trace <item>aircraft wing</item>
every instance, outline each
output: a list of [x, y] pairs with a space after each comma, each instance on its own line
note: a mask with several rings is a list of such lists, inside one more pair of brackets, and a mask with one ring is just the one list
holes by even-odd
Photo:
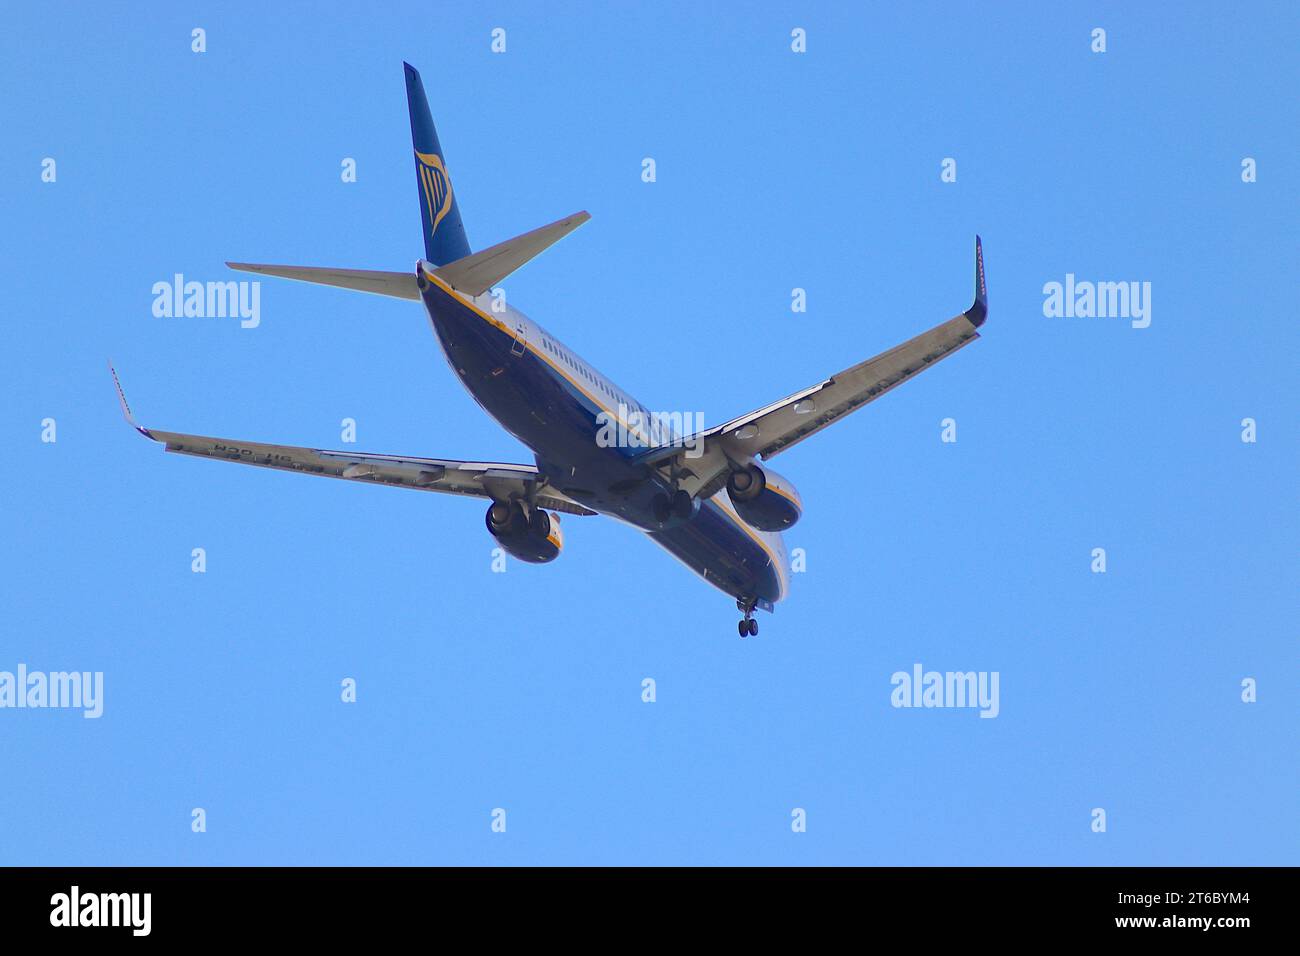
[[127, 421], [145, 437], [164, 444], [167, 452], [334, 478], [497, 500], [528, 498], [544, 509], [578, 515], [596, 514], [555, 490], [533, 465], [462, 461], [319, 449], [233, 440], [155, 430], [136, 424], [114, 370], [113, 375], [122, 409]]
[[[979, 337], [978, 330], [988, 315], [981, 241], [976, 236], [975, 301], [967, 311], [891, 349], [772, 404], [686, 439], [679, 447], [653, 449], [643, 457], [648, 466], [670, 465], [689, 492], [707, 497], [719, 489], [728, 471], [728, 460], [739, 463], [757, 457], [767, 460], [883, 395]], [[696, 456], [686, 453], [693, 448]]]

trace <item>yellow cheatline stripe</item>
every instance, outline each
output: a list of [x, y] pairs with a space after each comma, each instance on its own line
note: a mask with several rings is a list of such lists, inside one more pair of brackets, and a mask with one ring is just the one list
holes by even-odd
[[774, 566], [778, 567], [778, 578], [781, 582], [782, 595], [784, 595], [786, 588], [782, 562], [778, 555], [758, 533], [727, 505], [722, 504], [721, 495], [717, 495], [707, 503], [714, 503], [724, 515], [760, 546], [763, 551], [768, 555]]
[[801, 513], [803, 509], [802, 503], [795, 494], [773, 484], [769, 483], [766, 488], [789, 500]]
[[[526, 349], [534, 354], [568, 381], [579, 391], [626, 429], [634, 433], [651, 447], [649, 437], [639, 429], [632, 428], [627, 422], [620, 418], [617, 412], [607, 406], [597, 395], [590, 391], [571, 374], [537, 346], [525, 339], [523, 343]], [[426, 277], [464, 304], [481, 317], [503, 332], [518, 340], [516, 333], [507, 324], [483, 311], [475, 303], [455, 294], [454, 290], [440, 278], [425, 270]]]

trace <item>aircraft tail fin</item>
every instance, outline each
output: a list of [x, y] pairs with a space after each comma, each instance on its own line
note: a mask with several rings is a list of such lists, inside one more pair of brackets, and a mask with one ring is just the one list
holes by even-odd
[[591, 218], [589, 213], [582, 211], [437, 268], [430, 268], [431, 263], [422, 263], [423, 273], [437, 278], [463, 294], [473, 297], [481, 294]]
[[435, 130], [420, 74], [408, 63], [404, 63], [410, 121], [416, 168], [426, 259], [439, 267], [471, 255], [457, 202], [446, 168], [445, 159]]

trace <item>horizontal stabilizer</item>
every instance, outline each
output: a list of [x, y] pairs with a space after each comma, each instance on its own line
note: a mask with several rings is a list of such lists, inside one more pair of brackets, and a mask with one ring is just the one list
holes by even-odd
[[418, 300], [420, 296], [415, 273], [405, 273], [348, 269], [226, 262], [227, 266], [234, 270], [274, 276], [412, 300]]
[[590, 219], [590, 214], [583, 211], [432, 270], [425, 264], [426, 271], [463, 294], [473, 297], [480, 295], [553, 244]]

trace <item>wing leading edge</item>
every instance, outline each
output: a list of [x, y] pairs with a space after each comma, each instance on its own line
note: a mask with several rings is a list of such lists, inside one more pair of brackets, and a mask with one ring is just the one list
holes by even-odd
[[[694, 494], [707, 496], [716, 491], [727, 472], [728, 461], [741, 462], [757, 457], [767, 460], [872, 401], [978, 338], [978, 330], [987, 319], [988, 308], [981, 240], [976, 235], [975, 297], [970, 309], [889, 350], [763, 408], [697, 434], [672, 447], [656, 448], [644, 454], [645, 465], [656, 466], [668, 464], [688, 472], [686, 488]], [[683, 450], [697, 448], [701, 453], [694, 459]]]

